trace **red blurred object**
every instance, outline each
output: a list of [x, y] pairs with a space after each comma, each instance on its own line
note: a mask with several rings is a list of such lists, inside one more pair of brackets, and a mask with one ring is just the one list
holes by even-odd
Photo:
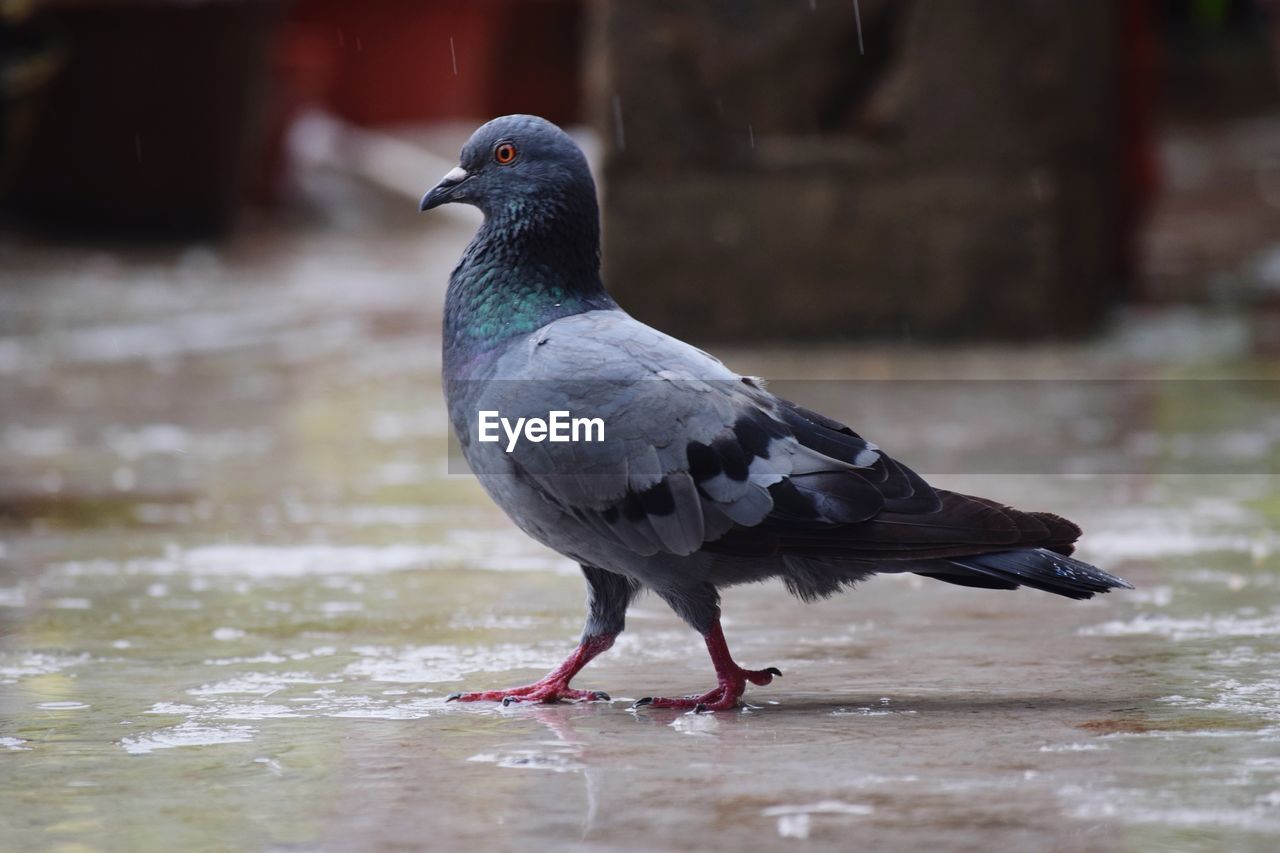
[[1158, 44], [1154, 27], [1154, 10], [1151, 0], [1125, 0], [1121, 14], [1121, 48], [1119, 85], [1123, 191], [1120, 203], [1121, 223], [1125, 236], [1122, 246], [1119, 272], [1126, 281], [1134, 281], [1140, 266], [1137, 235], [1160, 187], [1154, 108], [1156, 101], [1156, 76]]
[[579, 111], [583, 16], [579, 0], [491, 0], [484, 2], [449, 0], [298, 0], [289, 21], [286, 50], [296, 50], [299, 43], [308, 44], [308, 58], [326, 66], [303, 85], [320, 84], [319, 101], [339, 115], [359, 125], [377, 125], [447, 118], [482, 119], [509, 112], [532, 112], [559, 122], [576, 120]]

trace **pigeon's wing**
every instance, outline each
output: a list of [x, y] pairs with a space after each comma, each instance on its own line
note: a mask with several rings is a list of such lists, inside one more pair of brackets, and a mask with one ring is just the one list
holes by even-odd
[[[933, 488], [912, 470], [877, 448], [875, 458], [866, 466], [795, 472], [769, 488], [775, 507], [758, 525], [736, 525], [707, 547], [709, 551], [747, 556], [805, 556], [871, 561], [933, 559], [1013, 548], [1044, 547], [1068, 555], [1080, 533], [1078, 526], [1053, 514], [1023, 512], [993, 501]], [[776, 397], [774, 411], [799, 443], [834, 460], [850, 461], [855, 447], [870, 446], [846, 425]], [[868, 486], [881, 500], [851, 505], [848, 495], [868, 495]]]
[[734, 373], [710, 356], [613, 310], [557, 320], [505, 355], [480, 396], [485, 407], [516, 416], [544, 417], [554, 409], [603, 421], [603, 442], [517, 442], [508, 456], [515, 472], [547, 499], [601, 535], [638, 553], [690, 554], [698, 550], [741, 556], [793, 556], [867, 561], [932, 559], [1024, 547], [1044, 547], [1067, 554], [1080, 531], [1074, 525], [1053, 515], [1021, 512], [986, 500], [938, 490], [841, 423], [769, 394], [757, 381]]
[[782, 404], [754, 380], [731, 372], [713, 357], [615, 311], [599, 311], [557, 320], [504, 354], [470, 399], [511, 422], [520, 417], [548, 418], [548, 412], [563, 411], [571, 418], [600, 418], [604, 441], [517, 441], [499, 465], [602, 536], [642, 555], [663, 552], [688, 555], [736, 527], [753, 528], [775, 511], [774, 487], [791, 479], [797, 484], [787, 494], [802, 494], [809, 474], [866, 469], [885, 486], [856, 476], [823, 492], [824, 512], [843, 521], [873, 517], [891, 500], [912, 500], [913, 486], [904, 471], [876, 468], [877, 450], [850, 432], [828, 431], [823, 448], [810, 447], [796, 437], [796, 430], [815, 430], [815, 416]]
[[[1068, 556], [1081, 532], [1074, 523], [1050, 513], [1026, 512], [986, 499], [933, 488], [916, 473], [881, 450], [873, 464], [864, 470], [799, 473], [770, 488], [776, 507], [759, 525], [734, 527], [709, 548], [720, 553], [759, 556], [793, 556], [868, 561], [914, 561], [970, 555], [1010, 549], [1043, 548]], [[800, 443], [841, 459], [840, 437], [856, 436], [847, 426], [779, 399], [783, 417]], [[869, 482], [884, 499], [879, 512], [856, 519], [832, 510], [833, 497], [847, 491], [851, 477]]]

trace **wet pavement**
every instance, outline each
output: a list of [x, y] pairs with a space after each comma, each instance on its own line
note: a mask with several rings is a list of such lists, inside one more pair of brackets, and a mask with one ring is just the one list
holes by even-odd
[[[558, 662], [576, 640], [583, 587], [573, 565], [520, 536], [467, 476], [448, 472], [437, 326], [445, 277], [468, 233], [465, 224], [410, 221], [405, 230], [273, 231], [224, 249], [115, 253], [9, 245], [0, 254], [0, 849], [57, 850], [518, 848], [573, 844], [597, 850], [810, 848], [837, 849], [1270, 850], [1280, 827], [1280, 409], [1269, 405], [1277, 367], [1243, 355], [1230, 328], [1180, 316], [1134, 322], [1097, 344], [1016, 351], [875, 347], [717, 352], [738, 369], [784, 379], [823, 378], [799, 390], [947, 486], [1073, 517], [1089, 531], [1079, 553], [1139, 586], [1082, 604], [1034, 592], [968, 591], [914, 577], [878, 578], [835, 600], [804, 606], [770, 584], [726, 593], [726, 635], [744, 666], [779, 666], [786, 676], [749, 692], [742, 712], [699, 715], [629, 708], [631, 698], [706, 690], [711, 672], [699, 640], [652, 597], [640, 600], [618, 645], [580, 676], [578, 686], [610, 691], [611, 704], [510, 707], [445, 705], [449, 692], [525, 683]], [[1242, 376], [1264, 381], [1209, 407], [1201, 392]], [[1055, 378], [1046, 399], [1070, 401], [1063, 412], [1007, 380]], [[873, 407], [858, 392], [886, 378], [906, 383], [883, 385]], [[1036, 442], [1068, 423], [1075, 443]]]

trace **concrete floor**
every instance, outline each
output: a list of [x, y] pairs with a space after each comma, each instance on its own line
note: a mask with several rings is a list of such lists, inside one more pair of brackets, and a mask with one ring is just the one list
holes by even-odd
[[805, 607], [774, 585], [729, 590], [725, 632], [745, 666], [778, 665], [786, 677], [749, 692], [742, 712], [701, 715], [629, 709], [629, 698], [707, 689], [711, 673], [698, 639], [652, 598], [641, 599], [618, 646], [583, 673], [579, 686], [609, 690], [613, 703], [509, 708], [445, 705], [448, 692], [525, 683], [570, 649], [580, 626], [582, 587], [573, 565], [521, 537], [465, 474], [450, 473], [439, 383], [438, 324], [445, 277], [468, 235], [466, 224], [411, 219], [403, 228], [268, 232], [225, 249], [121, 254], [10, 245], [0, 254], [0, 848], [77, 850], [526, 848], [575, 844], [591, 850], [833, 849], [1270, 850], [1280, 829], [1280, 508], [1276, 366], [1239, 357], [1231, 331], [1190, 318], [1131, 324], [1094, 345], [1025, 350], [860, 348], [718, 352], [736, 369], [776, 377], [792, 394], [849, 422], [941, 484], [1076, 518], [1088, 531], [1080, 553], [1139, 586], [1083, 604], [1038, 593], [965, 590], [913, 577], [876, 579], [838, 599]]

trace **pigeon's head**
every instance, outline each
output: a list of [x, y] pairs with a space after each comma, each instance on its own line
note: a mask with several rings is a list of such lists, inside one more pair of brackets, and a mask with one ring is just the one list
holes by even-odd
[[420, 208], [424, 211], [449, 203], [460, 202], [478, 207], [488, 216], [508, 212], [517, 217], [532, 215], [549, 207], [563, 208], [566, 202], [587, 202], [594, 217], [595, 187], [584, 154], [567, 134], [548, 120], [528, 115], [509, 115], [492, 120], [476, 130], [461, 151], [460, 163], [423, 197]]

